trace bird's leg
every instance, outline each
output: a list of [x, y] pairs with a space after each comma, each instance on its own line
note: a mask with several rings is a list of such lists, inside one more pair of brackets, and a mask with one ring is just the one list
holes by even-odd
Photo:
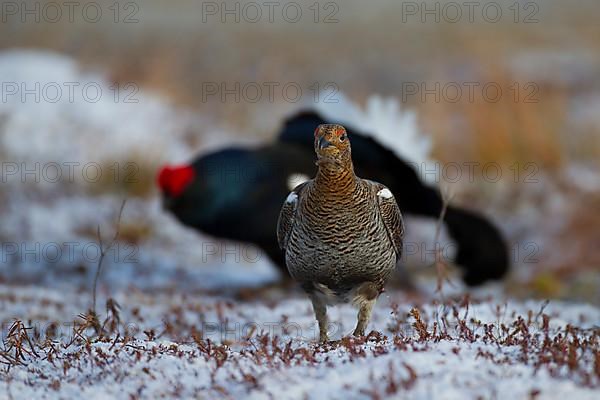
[[316, 293], [308, 293], [312, 303], [314, 312], [319, 326], [319, 342], [323, 343], [328, 341], [328, 336], [327, 332], [328, 326], [328, 322], [326, 304], [324, 300]]
[[370, 319], [372, 310], [376, 300], [365, 300], [361, 302], [358, 314], [358, 318], [357, 325], [353, 333], [354, 336], [364, 336], [366, 328]]
[[367, 282], [360, 286], [356, 293], [354, 300], [354, 303], [358, 305], [359, 309], [357, 321], [357, 325], [353, 333], [354, 336], [364, 336], [366, 328], [371, 317], [372, 310], [377, 298], [379, 291], [376, 285], [370, 282]]

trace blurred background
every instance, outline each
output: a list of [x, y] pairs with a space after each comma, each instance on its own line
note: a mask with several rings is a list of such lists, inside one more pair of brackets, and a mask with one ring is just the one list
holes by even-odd
[[[553, 298], [600, 303], [600, 26], [593, 16], [600, 12], [598, 1], [527, 1], [505, 0], [474, 2], [472, 6], [447, 1], [319, 1], [269, 2], [133, 1], [97, 1], [89, 2], [2, 2], [0, 29], [0, 79], [3, 85], [0, 106], [0, 156], [2, 167], [0, 196], [1, 282], [87, 288], [94, 274], [97, 227], [110, 239], [121, 200], [128, 198], [120, 229], [119, 253], [107, 260], [101, 287], [216, 289], [225, 286], [253, 286], [277, 280], [278, 273], [265, 257], [250, 262], [224, 257], [222, 244], [209, 253], [204, 243], [218, 243], [179, 224], [163, 210], [154, 178], [161, 164], [187, 162], [196, 155], [234, 144], [253, 145], [272, 140], [285, 117], [300, 109], [315, 108], [341, 114], [355, 109], [380, 140], [410, 161], [430, 184], [451, 188], [454, 204], [482, 212], [500, 228], [510, 245], [512, 271], [499, 287], [511, 296]], [[408, 230], [416, 242], [433, 242], [435, 227], [410, 220]], [[435, 280], [420, 253], [407, 262], [424, 283]], [[395, 137], [395, 125], [402, 124], [403, 134]]]

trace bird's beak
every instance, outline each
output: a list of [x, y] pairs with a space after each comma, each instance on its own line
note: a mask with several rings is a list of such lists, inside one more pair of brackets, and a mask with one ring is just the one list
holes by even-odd
[[320, 150], [324, 149], [331, 146], [333, 144], [324, 137], [320, 137], [318, 141], [318, 146]]

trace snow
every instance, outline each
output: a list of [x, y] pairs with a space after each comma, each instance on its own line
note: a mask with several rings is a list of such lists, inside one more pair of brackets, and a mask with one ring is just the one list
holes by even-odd
[[44, 163], [61, 161], [78, 162], [97, 162], [127, 159], [134, 152], [153, 158], [185, 160], [190, 154], [189, 150], [179, 138], [184, 136], [187, 116], [181, 115], [167, 102], [160, 98], [145, 93], [136, 86], [118, 88], [101, 74], [81, 71], [76, 62], [70, 58], [49, 52], [15, 50], [2, 53], [0, 57], [0, 74], [3, 78], [3, 85], [11, 85], [10, 92], [4, 91], [5, 98], [0, 104], [0, 114], [4, 119], [3, 133], [0, 144], [13, 160]]

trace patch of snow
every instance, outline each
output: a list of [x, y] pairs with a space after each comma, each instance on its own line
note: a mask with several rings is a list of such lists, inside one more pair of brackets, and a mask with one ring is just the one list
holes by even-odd
[[567, 86], [572, 86], [585, 85], [589, 82], [594, 81], [596, 77], [596, 72], [598, 65], [595, 55], [588, 51], [574, 48], [569, 50], [562, 49], [558, 50], [528, 49], [513, 56], [509, 64], [510, 71], [524, 82], [528, 80], [540, 84], [548, 83], [552, 85], [560, 84]]
[[0, 53], [0, 75], [6, 88], [3, 94], [4, 98], [0, 105], [0, 116], [3, 121], [0, 145], [12, 161], [35, 163], [61, 162], [98, 163], [130, 159], [133, 155], [157, 161], [170, 160], [185, 161], [190, 155], [190, 148], [181, 141], [192, 120], [191, 114], [179, 112], [166, 100], [141, 90], [133, 83], [129, 86], [118, 87], [102, 74], [82, 70], [73, 59], [55, 53], [42, 51], [14, 50]]
[[585, 165], [579, 164], [572, 164], [567, 166], [563, 172], [565, 179], [576, 187], [580, 191], [593, 194], [596, 193], [600, 193], [600, 166]]

